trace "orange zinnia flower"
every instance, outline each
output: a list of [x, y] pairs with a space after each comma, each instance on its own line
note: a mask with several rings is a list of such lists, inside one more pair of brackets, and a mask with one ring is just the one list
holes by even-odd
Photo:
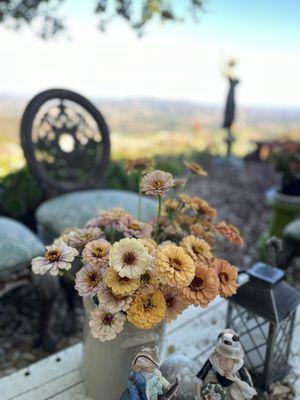
[[195, 271], [195, 275], [192, 281], [189, 286], [182, 289], [182, 292], [184, 296], [191, 304], [198, 305], [202, 307], [206, 307], [219, 293], [218, 286], [218, 281], [216, 276], [211, 268], [202, 263], [197, 263]]
[[225, 221], [222, 221], [216, 225], [216, 230], [222, 235], [230, 242], [237, 245], [241, 245], [245, 242], [241, 236], [239, 231], [235, 226], [231, 225], [227, 225]]

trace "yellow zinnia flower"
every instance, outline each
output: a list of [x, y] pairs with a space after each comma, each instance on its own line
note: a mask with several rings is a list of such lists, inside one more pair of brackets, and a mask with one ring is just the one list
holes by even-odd
[[183, 287], [189, 285], [192, 280], [194, 276], [195, 268], [194, 263], [191, 257], [184, 252], [183, 248], [175, 245], [166, 245], [159, 249], [155, 261], [155, 265], [157, 274], [159, 278], [162, 283], [167, 284], [171, 286]]
[[153, 327], [163, 320], [166, 314], [166, 302], [164, 297], [161, 291], [158, 290], [153, 292], [142, 292], [137, 295], [132, 302], [129, 309], [127, 313], [127, 317], [128, 321], [139, 328], [144, 329], [149, 329]]
[[140, 281], [139, 278], [135, 279], [133, 279], [126, 277], [120, 277], [117, 271], [111, 267], [107, 268], [107, 269], [105, 281], [106, 285], [110, 288], [115, 295], [120, 296], [128, 295], [132, 295], [140, 285]]
[[212, 259], [212, 253], [211, 253], [209, 244], [204, 240], [197, 237], [193, 235], [189, 235], [182, 240], [180, 244], [191, 258], [195, 261], [200, 261], [204, 263], [207, 261]]

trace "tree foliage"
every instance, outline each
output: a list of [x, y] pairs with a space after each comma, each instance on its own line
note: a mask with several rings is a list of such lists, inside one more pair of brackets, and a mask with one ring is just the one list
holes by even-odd
[[[190, 17], [196, 19], [203, 8], [203, 0], [93, 0], [82, 0], [82, 5], [94, 7], [94, 12], [99, 18], [99, 26], [100, 30], [104, 31], [108, 25], [117, 17], [127, 22], [139, 35], [143, 34], [146, 26], [151, 20], [156, 19], [163, 21], [181, 22]], [[68, 2], [68, 0], [0, 0], [0, 22], [11, 28], [17, 29], [24, 25], [29, 25], [40, 35], [44, 38], [52, 37], [62, 32], [66, 27], [66, 23], [65, 19], [61, 17], [59, 13], [62, 3]]]

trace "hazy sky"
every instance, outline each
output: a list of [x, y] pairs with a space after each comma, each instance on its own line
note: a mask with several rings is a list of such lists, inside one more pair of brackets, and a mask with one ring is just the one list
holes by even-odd
[[206, 103], [223, 104], [226, 87], [222, 73], [224, 62], [228, 56], [235, 56], [239, 61], [239, 74], [242, 82], [238, 90], [238, 101], [245, 105], [279, 106], [300, 108], [300, 0], [207, 0], [206, 10], [197, 25], [190, 22], [176, 25], [155, 23], [148, 27], [146, 35], [140, 40], [125, 23], [116, 20], [104, 34], [96, 29], [96, 20], [92, 15], [94, 1], [67, 0], [62, 13], [66, 15], [71, 39], [65, 37], [55, 40], [44, 42], [27, 29], [15, 33], [0, 27], [0, 51], [1, 56], [0, 71], [0, 94], [13, 94], [30, 96], [43, 89], [53, 87], [66, 87], [93, 97], [119, 97], [136, 96], [191, 100]]

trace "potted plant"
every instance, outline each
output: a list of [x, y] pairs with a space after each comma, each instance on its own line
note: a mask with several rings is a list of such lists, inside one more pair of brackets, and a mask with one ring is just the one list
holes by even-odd
[[300, 196], [300, 143], [293, 141], [288, 141], [284, 142], [278, 142], [272, 149], [269, 155], [269, 161], [274, 167], [276, 171], [280, 172], [282, 176], [281, 181], [281, 186], [279, 189], [280, 193], [287, 195], [294, 196]]
[[[217, 212], [204, 199], [187, 195], [184, 191], [192, 174], [202, 176], [207, 174], [198, 164], [184, 163], [189, 170], [188, 179], [176, 181], [171, 174], [160, 170], [153, 170], [151, 159], [139, 159], [127, 163], [128, 171], [137, 171], [140, 178], [140, 191], [137, 218], [120, 208], [101, 212], [86, 224], [84, 229], [70, 229], [54, 242], [51, 246], [47, 246], [44, 256], [32, 260], [32, 269], [34, 273], [41, 274], [64, 275], [72, 280], [79, 295], [83, 297], [85, 314], [83, 377], [87, 395], [94, 399], [116, 400], [126, 385], [128, 372], [133, 355], [141, 345], [161, 345], [165, 322], [171, 322], [190, 305], [205, 307], [219, 295], [227, 297], [235, 293], [237, 288], [237, 269], [228, 262], [214, 256], [216, 241], [218, 235], [237, 245], [243, 242], [236, 228], [223, 222], [216, 223]], [[157, 198], [157, 216], [148, 222], [141, 222], [141, 203], [143, 194]], [[172, 196], [165, 196], [173, 192]]]

